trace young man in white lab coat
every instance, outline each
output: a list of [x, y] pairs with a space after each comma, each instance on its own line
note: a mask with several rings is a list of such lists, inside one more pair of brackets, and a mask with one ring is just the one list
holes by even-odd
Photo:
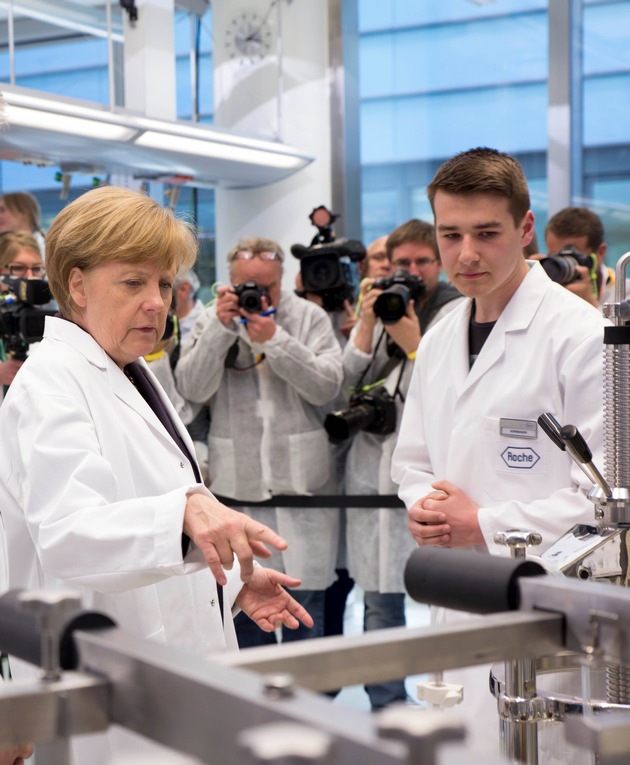
[[[602, 465], [602, 350], [604, 320], [596, 309], [549, 279], [538, 262], [527, 262], [521, 254], [535, 232], [526, 179], [515, 159], [491, 149], [475, 149], [459, 154], [441, 166], [428, 189], [443, 267], [451, 283], [469, 298], [425, 336], [419, 348], [392, 463], [392, 476], [409, 513], [409, 528], [417, 544], [447, 547], [476, 547], [482, 552], [508, 554], [493, 543], [494, 532], [515, 527], [537, 530], [543, 536], [542, 552], [575, 523], [593, 519], [593, 507], [585, 495], [590, 487], [582, 472], [541, 431], [536, 422], [542, 412], [552, 412], [561, 423], [577, 426], [592, 449], [595, 461]], [[472, 669], [473, 688], [465, 683], [464, 699], [475, 719], [471, 727], [479, 741], [498, 746], [498, 721], [495, 704], [487, 689], [487, 674]], [[464, 675], [460, 670], [451, 674], [461, 682]]]

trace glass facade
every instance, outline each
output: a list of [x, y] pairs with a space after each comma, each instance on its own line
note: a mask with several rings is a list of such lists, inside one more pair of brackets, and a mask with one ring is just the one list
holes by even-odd
[[[355, 0], [358, 9], [361, 159], [362, 181], [361, 195], [363, 239], [368, 242], [411, 217], [432, 219], [424, 190], [440, 162], [455, 153], [482, 144], [513, 153], [522, 162], [529, 180], [540, 243], [550, 207], [548, 175], [549, 83], [556, 61], [554, 39], [550, 41], [548, 3], [542, 0], [441, 0], [438, 4], [411, 0]], [[590, 207], [603, 218], [609, 245], [608, 259], [611, 264], [630, 247], [630, 88], [630, 0], [583, 0], [574, 22], [582, 32], [573, 38], [572, 75], [580, 96], [575, 100], [573, 119], [580, 127], [579, 174], [570, 203]], [[62, 28], [52, 37], [16, 34], [14, 70], [16, 85], [110, 105], [107, 40]], [[212, 23], [210, 11], [202, 17], [178, 12], [175, 27], [177, 102], [178, 118], [213, 122]], [[45, 229], [65, 201], [60, 196], [59, 168], [0, 163], [0, 188], [7, 191], [29, 189], [42, 203]], [[212, 190], [183, 188], [176, 207], [199, 221], [204, 237], [204, 282], [213, 279], [214, 196]], [[6, 22], [0, 42], [0, 82], [11, 81]], [[68, 199], [100, 180], [75, 174]], [[116, 43], [113, 63], [117, 102], [121, 99], [120, 43]], [[168, 204], [168, 187], [152, 183], [151, 193]], [[193, 61], [198, 73], [196, 83], [191, 74]]]
[[[444, 0], [438, 4], [396, 0], [386, 4], [374, 0], [359, 0], [362, 194], [363, 239], [371, 241], [412, 216], [432, 220], [425, 189], [439, 163], [455, 153], [476, 146], [489, 146], [514, 154], [523, 164], [530, 186], [539, 242], [543, 243], [549, 207], [547, 176], [549, 62], [556, 63], [549, 28], [547, 1], [519, 0], [478, 3], [471, 0]], [[607, 261], [612, 264], [630, 247], [630, 137], [627, 129], [630, 85], [630, 5], [629, 1], [584, 0], [580, 9], [583, 26], [574, 43], [572, 77], [581, 97], [573, 105], [573, 122], [581, 126], [582, 145], [577, 147], [582, 167], [576, 193], [566, 204], [589, 206], [603, 218], [608, 246]]]

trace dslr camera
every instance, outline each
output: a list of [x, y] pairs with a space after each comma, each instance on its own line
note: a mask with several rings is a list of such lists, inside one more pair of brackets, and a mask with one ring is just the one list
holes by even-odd
[[330, 212], [323, 205], [312, 211], [309, 217], [311, 221], [318, 229], [318, 233], [308, 247], [300, 244], [291, 245], [291, 252], [300, 262], [300, 270], [304, 293], [311, 292], [321, 296], [324, 309], [329, 312], [343, 309], [345, 299], [352, 303], [355, 299], [354, 278], [351, 263], [365, 259], [366, 252], [361, 241], [343, 238], [337, 240], [331, 227], [338, 216]]
[[384, 436], [393, 433], [396, 428], [397, 415], [395, 401], [383, 386], [379, 386], [370, 390], [363, 390], [354, 395], [350, 399], [348, 408], [330, 413], [325, 417], [324, 426], [332, 443], [339, 443], [346, 440], [362, 430], [371, 433]]
[[597, 259], [593, 255], [582, 252], [573, 245], [567, 245], [557, 252], [540, 259], [540, 263], [550, 278], [561, 285], [565, 285], [579, 280], [580, 277], [576, 269], [577, 265], [589, 268], [590, 276], [594, 283], [597, 278], [598, 266]]
[[266, 296], [269, 305], [269, 294], [267, 289], [259, 285], [253, 281], [247, 281], [232, 288], [239, 299], [238, 306], [250, 313], [260, 313], [263, 309], [262, 298]]
[[416, 301], [426, 293], [426, 287], [421, 279], [403, 270], [397, 270], [392, 277], [385, 277], [375, 281], [373, 288], [384, 290], [376, 300], [373, 308], [375, 315], [379, 317], [384, 325], [391, 325], [396, 323], [406, 314], [407, 306], [410, 300]]
[[5, 352], [11, 354], [14, 359], [22, 360], [26, 358], [28, 348], [31, 343], [40, 342], [43, 338], [45, 315], [54, 315], [55, 311], [46, 311], [36, 307], [49, 303], [53, 298], [47, 281], [33, 278], [29, 279], [14, 276], [4, 275], [0, 279], [9, 288], [7, 292], [0, 293], [0, 338], [4, 345]]

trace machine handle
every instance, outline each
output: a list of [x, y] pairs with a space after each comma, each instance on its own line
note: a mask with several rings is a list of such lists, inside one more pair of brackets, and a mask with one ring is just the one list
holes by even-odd
[[560, 433], [561, 431], [561, 426], [551, 413], [544, 413], [539, 416], [537, 421], [541, 428], [557, 447], [564, 451], [566, 447], [565, 443]]
[[592, 453], [582, 435], [574, 425], [566, 425], [561, 428], [560, 433], [562, 440], [572, 447], [576, 456], [582, 463], [587, 464], [592, 461]]

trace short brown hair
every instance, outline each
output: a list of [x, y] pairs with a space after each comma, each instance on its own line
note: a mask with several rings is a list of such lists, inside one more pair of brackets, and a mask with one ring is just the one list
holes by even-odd
[[50, 287], [63, 316], [69, 316], [74, 306], [69, 290], [70, 272], [76, 267], [85, 270], [110, 262], [149, 263], [160, 269], [175, 266], [178, 270], [191, 268], [197, 257], [198, 243], [192, 224], [177, 218], [171, 210], [163, 207], [146, 195], [125, 188], [106, 186], [88, 191], [63, 209], [52, 222], [46, 241], [46, 266]]
[[15, 259], [21, 250], [26, 249], [31, 251], [41, 258], [41, 252], [39, 243], [33, 235], [27, 232], [6, 232], [0, 236], [0, 269], [5, 268]]
[[550, 232], [559, 238], [579, 237], [586, 236], [588, 246], [592, 252], [596, 252], [604, 242], [604, 228], [601, 220], [597, 214], [584, 207], [567, 207], [558, 212], [550, 218], [545, 229], [545, 235]]
[[416, 219], [412, 219], [395, 228], [387, 238], [386, 247], [388, 258], [392, 262], [394, 249], [406, 243], [423, 244], [430, 246], [434, 253], [437, 260], [440, 261], [434, 226], [424, 221]]
[[41, 212], [40, 206], [36, 198], [28, 192], [14, 192], [1, 195], [2, 200], [8, 209], [12, 212], [26, 216], [29, 224], [29, 230], [33, 232], [37, 231], [41, 232], [40, 222]]
[[480, 194], [494, 195], [508, 200], [508, 208], [516, 225], [520, 224], [530, 207], [530, 197], [526, 177], [520, 164], [511, 156], [493, 149], [482, 147], [459, 153], [441, 165], [427, 189], [428, 198], [435, 213], [434, 202], [437, 191], [441, 190], [448, 194], [470, 196]]

